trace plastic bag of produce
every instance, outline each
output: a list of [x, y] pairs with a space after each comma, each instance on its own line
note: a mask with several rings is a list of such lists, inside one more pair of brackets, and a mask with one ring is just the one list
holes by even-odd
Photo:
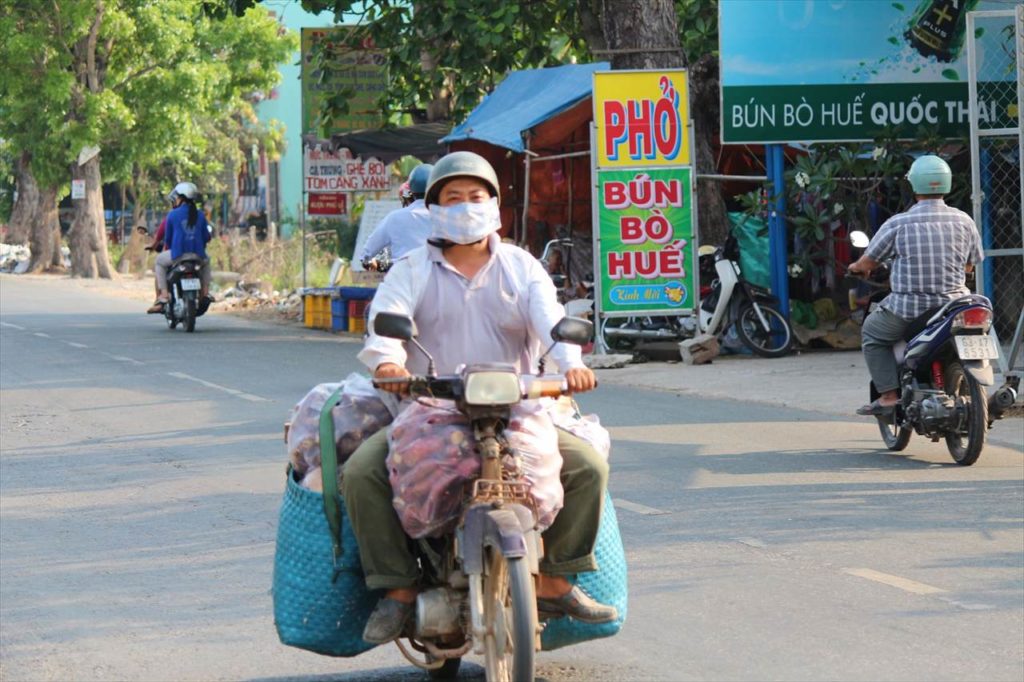
[[[389, 450], [387, 465], [394, 494], [393, 503], [406, 533], [414, 538], [441, 535], [450, 530], [457, 520], [462, 501], [470, 493], [472, 482], [480, 475], [480, 458], [474, 450], [472, 430], [468, 419], [449, 401], [424, 399], [412, 403], [397, 417], [388, 432]], [[533, 401], [516, 406], [504, 436], [517, 456], [504, 458], [503, 467], [512, 472], [517, 467], [531, 487], [531, 493], [538, 511], [540, 528], [547, 528], [564, 502], [560, 476], [562, 461], [557, 444], [557, 432], [546, 410]]]
[[326, 401], [340, 386], [344, 386], [342, 398], [332, 412], [339, 467], [355, 451], [364, 440], [389, 424], [397, 410], [397, 403], [391, 395], [374, 388], [368, 377], [353, 373], [344, 382], [318, 384], [293, 409], [287, 440], [288, 456], [293, 468], [301, 480], [311, 470], [320, 466], [319, 421], [321, 411]]
[[609, 432], [601, 424], [597, 415], [581, 415], [578, 406], [571, 397], [564, 396], [553, 403], [549, 411], [555, 426], [568, 432], [587, 442], [608, 461], [611, 445]]

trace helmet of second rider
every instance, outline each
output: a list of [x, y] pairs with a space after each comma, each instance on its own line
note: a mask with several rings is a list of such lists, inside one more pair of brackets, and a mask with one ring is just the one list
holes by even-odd
[[482, 182], [488, 187], [492, 197], [497, 198], [500, 205], [500, 195], [498, 178], [494, 169], [488, 161], [481, 156], [472, 152], [464, 151], [457, 151], [442, 157], [432, 168], [425, 194], [425, 202], [428, 206], [432, 204], [437, 204], [441, 189], [449, 181], [457, 177], [467, 177], [474, 178]]
[[952, 175], [949, 165], [942, 159], [935, 155], [923, 155], [914, 161], [906, 176], [915, 194], [919, 196], [940, 195], [948, 194], [951, 190], [952, 180]]
[[418, 199], [423, 198], [425, 194], [433, 166], [430, 164], [421, 164], [414, 169], [410, 174], [407, 183], [413, 196]]

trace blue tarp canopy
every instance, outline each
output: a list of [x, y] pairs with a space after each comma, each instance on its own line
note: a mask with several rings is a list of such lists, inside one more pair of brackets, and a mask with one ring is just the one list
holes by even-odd
[[608, 61], [512, 72], [474, 109], [463, 123], [440, 141], [447, 143], [463, 140], [478, 140], [520, 153], [524, 151], [523, 133], [591, 95], [593, 72], [611, 69]]

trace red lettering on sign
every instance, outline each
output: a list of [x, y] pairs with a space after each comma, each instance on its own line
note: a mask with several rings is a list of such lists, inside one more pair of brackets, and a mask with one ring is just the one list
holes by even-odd
[[630, 158], [635, 159], [645, 158], [649, 159], [654, 157], [651, 129], [653, 120], [653, 109], [650, 100], [634, 101], [627, 104], [627, 132]]
[[641, 218], [636, 216], [623, 216], [620, 221], [620, 239], [623, 244], [640, 244], [647, 240], [643, 230]]

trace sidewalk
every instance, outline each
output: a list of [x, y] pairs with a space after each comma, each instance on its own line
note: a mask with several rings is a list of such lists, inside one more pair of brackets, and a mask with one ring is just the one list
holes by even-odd
[[868, 401], [869, 374], [860, 351], [815, 351], [798, 353], [776, 359], [767, 359], [746, 355], [728, 355], [716, 357], [712, 363], [703, 365], [686, 365], [682, 363], [652, 362], [629, 365], [625, 368], [597, 370], [599, 381], [602, 386], [622, 385], [704, 397], [734, 399], [823, 412], [853, 417], [853, 410]]

